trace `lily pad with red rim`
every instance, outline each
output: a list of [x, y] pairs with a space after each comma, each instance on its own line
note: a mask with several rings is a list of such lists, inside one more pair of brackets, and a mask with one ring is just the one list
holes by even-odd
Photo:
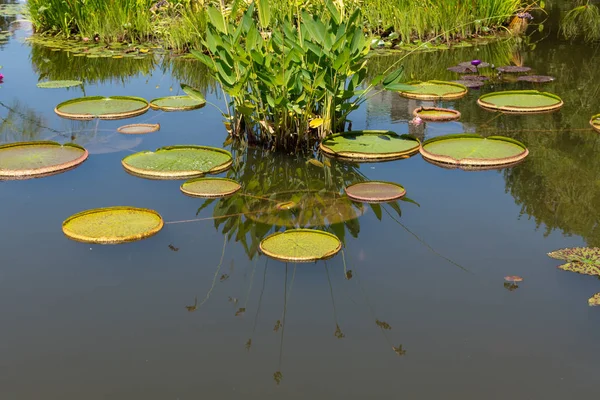
[[364, 130], [362, 131], [351, 131], [332, 135], [325, 138], [320, 144], [320, 148], [326, 155], [359, 162], [394, 160], [407, 157], [417, 153], [419, 149], [420, 144], [419, 140], [409, 135], [399, 135], [390, 131]]
[[554, 111], [560, 109], [563, 105], [562, 99], [558, 96], [551, 93], [534, 90], [516, 90], [512, 91], [503, 91], [488, 93], [482, 96], [478, 99], [478, 103], [482, 108], [493, 111], [501, 111], [507, 113], [519, 114], [534, 113], [541, 113]]
[[79, 119], [86, 120], [95, 118], [112, 120], [128, 118], [140, 115], [146, 112], [150, 108], [148, 103], [144, 98], [129, 96], [114, 96], [110, 97], [96, 96], [76, 98], [58, 104], [55, 109], [56, 114], [64, 118], [71, 119]]
[[461, 118], [461, 114], [459, 111], [451, 109], [432, 107], [417, 107], [413, 112], [413, 116], [418, 117], [425, 121], [441, 122], [457, 120]]
[[171, 96], [158, 98], [151, 100], [150, 107], [157, 110], [168, 111], [186, 111], [191, 110], [198, 109], [202, 107], [206, 104], [206, 101], [202, 101], [196, 98], [194, 98], [188, 95], [182, 95], [180, 96]]
[[376, 181], [370, 181], [366, 182], [360, 182], [349, 186], [344, 189], [349, 198], [356, 201], [370, 203], [376, 203], [387, 202], [399, 199], [406, 194], [406, 190], [400, 185], [392, 182]]
[[186, 181], [181, 185], [180, 190], [187, 195], [194, 197], [209, 198], [217, 198], [229, 196], [235, 193], [241, 189], [241, 185], [237, 182], [233, 180], [225, 178], [220, 178], [208, 177], [206, 178], [197, 178]]
[[419, 100], [454, 100], [464, 97], [469, 90], [463, 85], [447, 81], [429, 80], [431, 81], [416, 81], [407, 83], [410, 87], [410, 89], [396, 91], [403, 97]]
[[160, 130], [160, 124], [137, 123], [138, 124], [131, 124], [122, 126], [116, 129], [119, 133], [128, 134], [144, 134], [154, 132]]
[[268, 236], [262, 240], [259, 246], [262, 253], [273, 259], [289, 262], [310, 262], [328, 259], [332, 257], [340, 251], [342, 247], [340, 240], [334, 235], [325, 231], [306, 229], [292, 229], [282, 232], [277, 232]]

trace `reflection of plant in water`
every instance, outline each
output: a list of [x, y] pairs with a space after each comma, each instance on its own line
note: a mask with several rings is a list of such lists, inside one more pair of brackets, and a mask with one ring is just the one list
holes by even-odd
[[0, 143], [4, 142], [29, 141], [40, 140], [44, 130], [49, 130], [43, 117], [34, 110], [22, 104], [17, 99], [10, 106], [0, 101], [0, 106], [7, 111], [5, 117], [0, 112]]

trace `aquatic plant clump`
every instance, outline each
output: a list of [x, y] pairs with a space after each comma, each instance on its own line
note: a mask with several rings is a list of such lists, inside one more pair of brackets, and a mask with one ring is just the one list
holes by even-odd
[[223, 178], [196, 178], [185, 182], [181, 185], [180, 190], [187, 195], [194, 197], [209, 198], [217, 198], [229, 196], [235, 193], [241, 189], [241, 185], [237, 182], [231, 179]]
[[60, 88], [67, 88], [76, 86], [80, 86], [84, 83], [83, 82], [78, 80], [54, 80], [56, 81], [51, 81], [41, 82], [37, 84], [38, 89], [39, 88], [47, 88], [51, 89]]
[[150, 101], [150, 107], [153, 109], [165, 111], [185, 111], [197, 109], [203, 107], [206, 103], [206, 101], [202, 101], [192, 97], [188, 95], [182, 95], [180, 96], [171, 96], [154, 99]]
[[378, 161], [393, 160], [410, 156], [418, 152], [420, 145], [419, 140], [409, 135], [399, 135], [390, 131], [365, 130], [363, 131], [352, 131], [333, 135], [328, 137], [320, 143], [320, 149], [327, 155], [355, 161]]
[[88, 210], [74, 215], [63, 222], [63, 231], [66, 236], [74, 240], [87, 243], [113, 244], [136, 241], [152, 236], [159, 232], [164, 224], [162, 218], [156, 211], [140, 208], [120, 206]]
[[399, 90], [398, 93], [402, 96], [410, 99], [423, 100], [453, 100], [461, 98], [467, 94], [468, 90], [465, 86], [454, 82], [432, 80], [424, 82], [418, 81], [407, 83], [413, 88], [405, 90]]
[[590, 124], [593, 129], [599, 132], [600, 132], [600, 114], [599, 114], [592, 116], [592, 118], [590, 120]]
[[140, 123], [138, 124], [131, 124], [122, 126], [116, 129], [118, 132], [124, 134], [145, 134], [157, 131], [160, 129], [160, 124], [152, 124]]
[[443, 108], [429, 107], [417, 107], [413, 112], [413, 117], [418, 117], [425, 121], [441, 122], [458, 120], [461, 116], [460, 112], [456, 110]]
[[259, 246], [261, 252], [269, 257], [282, 261], [291, 262], [310, 262], [328, 259], [334, 256], [341, 250], [342, 246], [341, 241], [334, 235], [325, 231], [305, 229], [293, 229], [282, 232], [277, 232], [269, 236], [262, 240]]
[[351, 185], [345, 188], [345, 191], [349, 198], [356, 201], [370, 203], [376, 203], [387, 202], [399, 199], [406, 194], [406, 190], [400, 185], [392, 182], [376, 181], [370, 181], [366, 182], [362, 182]]
[[51, 141], [39, 141], [37, 142], [19, 142], [0, 145], [0, 179], [24, 179], [44, 176], [68, 170], [77, 166], [85, 161], [88, 156], [88, 151], [79, 145], [69, 143], [64, 145]]
[[548, 253], [548, 256], [555, 259], [567, 261], [568, 262], [560, 266], [557, 268], [567, 271], [575, 272], [580, 274], [600, 276], [600, 248], [595, 248], [581, 247], [579, 248], [566, 248]]
[[420, 150], [421, 153], [426, 160], [457, 167], [496, 168], [513, 164], [522, 161], [528, 154], [528, 150], [522, 143], [510, 138], [498, 136], [492, 136], [487, 138], [477, 135], [467, 134], [452, 135], [442, 136], [430, 139], [424, 142]]
[[61, 117], [69, 119], [76, 119], [87, 120], [95, 118], [111, 120], [128, 118], [144, 114], [149, 108], [148, 102], [144, 99], [139, 97], [123, 96], [114, 96], [110, 97], [96, 96], [77, 98], [63, 102], [56, 106], [55, 111]]
[[482, 96], [478, 99], [478, 104], [485, 109], [495, 111], [501, 111], [507, 113], [541, 113], [554, 111], [560, 109], [563, 105], [562, 99], [556, 95], [546, 92], [542, 92], [535, 90], [516, 90], [514, 91], [502, 91], [489, 93]]
[[204, 146], [186, 145], [172, 146], [160, 148], [153, 152], [147, 151], [136, 153], [126, 157], [122, 160], [122, 164], [125, 169], [135, 175], [152, 179], [182, 179], [198, 177], [208, 173], [218, 173], [226, 170], [232, 165], [232, 156], [228, 151], [217, 148]]

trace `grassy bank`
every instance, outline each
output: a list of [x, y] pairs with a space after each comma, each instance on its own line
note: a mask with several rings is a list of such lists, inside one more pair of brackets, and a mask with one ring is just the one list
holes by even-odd
[[[226, 12], [241, 16], [247, 7], [247, 2], [243, 0], [223, 0], [214, 2], [203, 0], [29, 0], [28, 5], [34, 27], [38, 33], [106, 42], [153, 42], [177, 51], [185, 51], [191, 48], [200, 48], [208, 18], [206, 11], [209, 4], [216, 3]], [[477, 35], [493, 33], [509, 22], [513, 15], [522, 8], [523, 0], [336, 0], [336, 7], [349, 12], [359, 7], [362, 11], [365, 30], [375, 35], [392, 36], [395, 42], [410, 43], [441, 35], [444, 41], [459, 40]], [[271, 17], [271, 25], [275, 26], [287, 16], [297, 15], [303, 9], [315, 15], [328, 15], [323, 0], [300, 1], [296, 0], [268, 0]]]

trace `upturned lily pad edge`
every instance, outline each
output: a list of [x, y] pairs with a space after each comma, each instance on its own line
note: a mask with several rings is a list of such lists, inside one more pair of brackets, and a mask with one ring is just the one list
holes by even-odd
[[[358, 182], [350, 185], [344, 188], [344, 190], [349, 199], [360, 202], [365, 203], [369, 203], [373, 204], [382, 203], [393, 201], [401, 198], [406, 195], [406, 189], [401, 185], [397, 183], [393, 182], [377, 180], [373, 180], [369, 181], [363, 182]], [[359, 185], [369, 184], [371, 183], [376, 183], [392, 185], [396, 186], [402, 189], [399, 195], [392, 196], [386, 197], [382, 197], [376, 200], [370, 198], [354, 195], [347, 191], [354, 186]]]
[[[395, 160], [407, 156], [411, 156], [419, 152], [419, 150], [421, 143], [419, 139], [409, 134], [402, 134], [400, 135], [392, 131], [386, 130], [358, 130], [354, 131], [349, 131], [328, 136], [320, 142], [319, 147], [322, 152], [328, 156], [343, 159], [350, 161], [376, 161], [374, 162], [380, 161]], [[323, 142], [337, 137], [349, 135], [362, 135], [360, 134], [375, 135], [388, 135], [403, 139], [415, 141], [417, 143], [414, 147], [402, 152], [395, 152], [371, 154], [369, 153], [343, 151], [337, 152], [327, 147]]]
[[88, 158], [89, 154], [87, 150], [83, 147], [74, 143], [69, 143], [63, 144], [53, 141], [27, 141], [25, 142], [17, 142], [5, 144], [0, 144], [0, 151], [6, 149], [13, 147], [45, 145], [49, 145], [61, 147], [72, 147], [81, 150], [82, 152], [81, 156], [77, 158], [67, 162], [41, 168], [23, 169], [16, 170], [0, 168], [0, 179], [25, 179], [52, 175], [72, 169], [81, 164]]
[[[276, 232], [264, 238], [259, 245], [259, 250], [265, 255], [276, 260], [285, 262], [306, 263], [329, 259], [335, 256], [342, 248], [342, 244], [339, 238], [333, 234], [325, 231], [313, 229], [286, 229], [288, 230]], [[319, 257], [288, 257], [266, 250], [263, 245], [266, 241], [280, 235], [293, 233], [295, 232], [307, 232], [316, 233], [328, 236], [335, 239], [339, 245], [336, 248]]]
[[[128, 135], [134, 135], [145, 134], [153, 132], [160, 130], [160, 124], [140, 123], [136, 123], [132, 124], [129, 124], [118, 127], [117, 130], [120, 133]], [[147, 130], [143, 132], [137, 133], [127, 132], [126, 129], [131, 127], [140, 127], [147, 128]]]
[[453, 86], [462, 89], [461, 92], [447, 94], [445, 95], [439, 95], [431, 93], [414, 93], [411, 91], [397, 91], [401, 96], [410, 99], [421, 100], [425, 101], [432, 100], [454, 100], [459, 99], [465, 96], [468, 92], [468, 88], [461, 84], [449, 81], [434, 80], [422, 81], [415, 81], [407, 82], [407, 85], [415, 86], [424, 83], [431, 83], [441, 85]]
[[[227, 178], [213, 177], [199, 177], [186, 180], [180, 187], [181, 192], [191, 197], [202, 198], [221, 198], [230, 196], [238, 192], [242, 187], [238, 182], [232, 179]], [[233, 183], [237, 186], [233, 189], [228, 191], [224, 191], [217, 194], [199, 194], [189, 190], [185, 187], [193, 182], [207, 180], [220, 181]]]
[[[63, 233], [69, 238], [76, 241], [84, 243], [107, 244], [118, 244], [132, 242], [144, 239], [156, 235], [164, 227], [164, 221], [161, 215], [157, 211], [149, 209], [129, 206], [110, 206], [112, 207], [97, 208], [83, 211], [72, 215], [63, 222], [62, 227]], [[154, 215], [158, 217], [159, 223], [156, 227], [145, 232], [139, 234], [117, 239], [113, 237], [107, 237], [93, 238], [75, 233], [68, 230], [67, 225], [76, 218], [100, 212], [110, 211], [111, 210], [130, 210]]]
[[[564, 104], [563, 100], [557, 95], [547, 92], [543, 92], [536, 90], [512, 90], [508, 91], [498, 91], [485, 94], [479, 97], [477, 101], [478, 105], [486, 110], [499, 111], [510, 114], [543, 113], [554, 111], [560, 109]], [[499, 106], [484, 100], [494, 96], [505, 95], [509, 95], [512, 94], [519, 94], [526, 95], [533, 94], [546, 96], [557, 100], [556, 104], [545, 106], [524, 107], [514, 106]]]
[[[141, 115], [149, 110], [150, 106], [147, 100], [143, 98], [134, 96], [85, 96], [82, 97], [71, 99], [58, 104], [54, 109], [55, 113], [61, 117], [68, 119], [81, 120], [90, 120], [96, 118], [106, 120], [110, 120], [125, 119]], [[137, 101], [145, 104], [144, 106], [137, 109], [125, 112], [96, 115], [87, 113], [85, 114], [69, 113], [60, 111], [60, 108], [72, 104], [80, 102], [100, 100], [107, 99]]]
[[[152, 99], [149, 103], [150, 107], [155, 110], [168, 111], [166, 112], [173, 111], [186, 111], [198, 109], [203, 107], [206, 105], [206, 101], [203, 102], [188, 95], [182, 95], [178, 96], [166, 96]], [[160, 106], [155, 103], [158, 101], [174, 98], [179, 98], [181, 97], [188, 97], [192, 100], [198, 103], [197, 104], [186, 106], [179, 106], [175, 107], [169, 106]]]
[[[420, 148], [420, 152], [424, 159], [435, 164], [439, 163], [465, 169], [484, 169], [489, 168], [494, 169], [501, 166], [512, 166], [518, 164], [528, 156], [529, 152], [526, 146], [521, 142], [511, 138], [502, 136], [492, 136], [486, 137], [476, 134], [450, 134], [429, 139], [422, 143]], [[495, 140], [508, 142], [517, 145], [523, 149], [523, 152], [515, 156], [499, 158], [481, 159], [465, 158], [460, 160], [449, 156], [432, 153], [425, 149], [428, 144], [449, 139], [459, 139], [466, 138], [486, 140]]]
[[[457, 110], [444, 108], [434, 107], [429, 107], [421, 106], [413, 110], [413, 116], [418, 117], [425, 121], [437, 122], [441, 122], [454, 121], [460, 119], [461, 113]], [[440, 116], [425, 115], [419, 114], [424, 111], [437, 111], [447, 113], [446, 116], [438, 115]]]

